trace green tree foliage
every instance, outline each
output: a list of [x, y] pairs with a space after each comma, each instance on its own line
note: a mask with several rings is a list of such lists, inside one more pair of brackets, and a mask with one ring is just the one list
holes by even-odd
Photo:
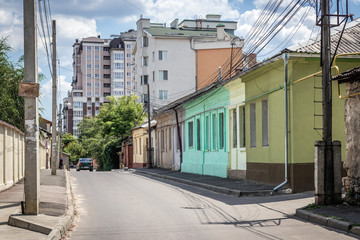
[[[24, 76], [23, 55], [15, 64], [9, 60], [8, 54], [12, 49], [7, 42], [7, 37], [0, 39], [0, 94], [0, 119], [10, 124], [15, 126], [24, 132], [24, 98], [18, 95], [19, 85], [24, 80]], [[45, 75], [39, 72], [38, 77], [38, 82], [45, 80]], [[40, 113], [44, 109], [40, 108]]]
[[69, 143], [68, 144], [64, 149], [64, 153], [65, 152], [69, 154], [70, 154], [70, 161], [73, 162], [77, 162], [79, 158], [84, 157], [86, 157], [87, 154], [85, 150], [81, 144], [76, 140]]
[[12, 50], [7, 42], [7, 38], [0, 38], [0, 84], [1, 88], [0, 93], [0, 119], [6, 122], [15, 126], [24, 132], [24, 98], [19, 96], [18, 95], [19, 83], [23, 81], [24, 77], [24, 71], [22, 62], [22, 58], [14, 64], [8, 58], [8, 53]]
[[74, 142], [78, 140], [70, 133], [66, 133], [62, 135], [62, 142], [64, 149], [69, 143]]
[[108, 97], [110, 102], [102, 105], [100, 109], [100, 112], [97, 117], [84, 119], [79, 125], [80, 134], [79, 141], [90, 157], [97, 159], [99, 170], [109, 170], [114, 167], [113, 165], [114, 159], [118, 159], [118, 154], [122, 141], [131, 135], [131, 129], [136, 125], [144, 120], [144, 117], [142, 104], [136, 102], [137, 98], [136, 96], [124, 96], [119, 98], [112, 97]]

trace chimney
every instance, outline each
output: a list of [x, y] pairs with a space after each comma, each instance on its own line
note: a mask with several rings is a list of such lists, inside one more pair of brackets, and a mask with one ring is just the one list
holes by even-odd
[[171, 29], [178, 29], [178, 23], [179, 19], [177, 18], [171, 22], [170, 25]]
[[96, 36], [100, 39], [100, 35]]
[[216, 26], [217, 30], [217, 39], [218, 41], [223, 40], [225, 40], [225, 25], [221, 23], [220, 23]]

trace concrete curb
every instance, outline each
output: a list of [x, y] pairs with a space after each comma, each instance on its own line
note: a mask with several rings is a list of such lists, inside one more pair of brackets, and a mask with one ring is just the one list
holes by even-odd
[[69, 174], [67, 170], [65, 170], [66, 181], [66, 185], [67, 205], [67, 210], [65, 215], [59, 222], [52, 230], [48, 236], [47, 235], [46, 240], [58, 240], [65, 236], [66, 232], [71, 225], [73, 221], [74, 217], [74, 208], [72, 196], [71, 191], [70, 181]]
[[[30, 220], [26, 219], [26, 220], [19, 218], [16, 217], [19, 216], [23, 216], [20, 209], [18, 209], [17, 214], [14, 214], [9, 217], [8, 221], [8, 225], [20, 228], [26, 229], [44, 234], [48, 235], [52, 230], [52, 228], [38, 224]], [[19, 213], [20, 211], [20, 215]]]
[[170, 180], [176, 182], [185, 184], [197, 187], [211, 191], [219, 193], [238, 197], [253, 196], [269, 196], [277, 194], [281, 194], [281, 192], [274, 193], [272, 190], [247, 191], [245, 191], [234, 189], [224, 187], [220, 187], [208, 184], [195, 182], [190, 180], [183, 179], [165, 175], [144, 171], [136, 169], [133, 173], [143, 175], [148, 175], [159, 178]]
[[307, 221], [331, 228], [345, 232], [353, 234], [360, 236], [360, 227], [355, 225], [354, 223], [344, 221], [336, 219], [330, 217], [326, 217], [318, 214], [313, 213], [304, 209], [297, 209], [295, 214], [297, 217]]

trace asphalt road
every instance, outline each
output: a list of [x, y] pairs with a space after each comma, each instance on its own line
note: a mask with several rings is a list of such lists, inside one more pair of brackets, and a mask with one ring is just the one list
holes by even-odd
[[73, 226], [66, 239], [80, 240], [103, 239], [187, 239], [248, 239], [315, 239], [354, 239], [348, 235], [303, 221], [294, 217], [295, 209], [304, 206], [313, 201], [313, 197], [304, 194], [285, 196], [259, 197], [247, 197], [241, 198], [218, 194], [193, 187], [169, 181], [146, 177], [127, 172], [105, 172], [71, 171], [71, 183], [75, 199], [77, 214]]

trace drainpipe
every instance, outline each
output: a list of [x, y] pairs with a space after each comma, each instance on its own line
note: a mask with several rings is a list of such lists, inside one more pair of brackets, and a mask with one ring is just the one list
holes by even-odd
[[180, 158], [180, 170], [181, 172], [181, 167], [183, 158], [182, 153], [182, 151], [183, 153], [182, 148], [181, 133], [178, 119], [178, 114], [176, 109], [175, 108], [173, 109], [175, 112], [176, 121], [177, 129], [178, 137], [178, 141], [180, 153], [179, 152]]
[[284, 65], [284, 111], [285, 117], [284, 115], [285, 123], [285, 152], [284, 150], [285, 156], [285, 178], [284, 182], [279, 185], [272, 190], [275, 191], [276, 191], [283, 186], [288, 183], [288, 105], [287, 92], [288, 72], [288, 55], [286, 52], [284, 55], [283, 53]]

